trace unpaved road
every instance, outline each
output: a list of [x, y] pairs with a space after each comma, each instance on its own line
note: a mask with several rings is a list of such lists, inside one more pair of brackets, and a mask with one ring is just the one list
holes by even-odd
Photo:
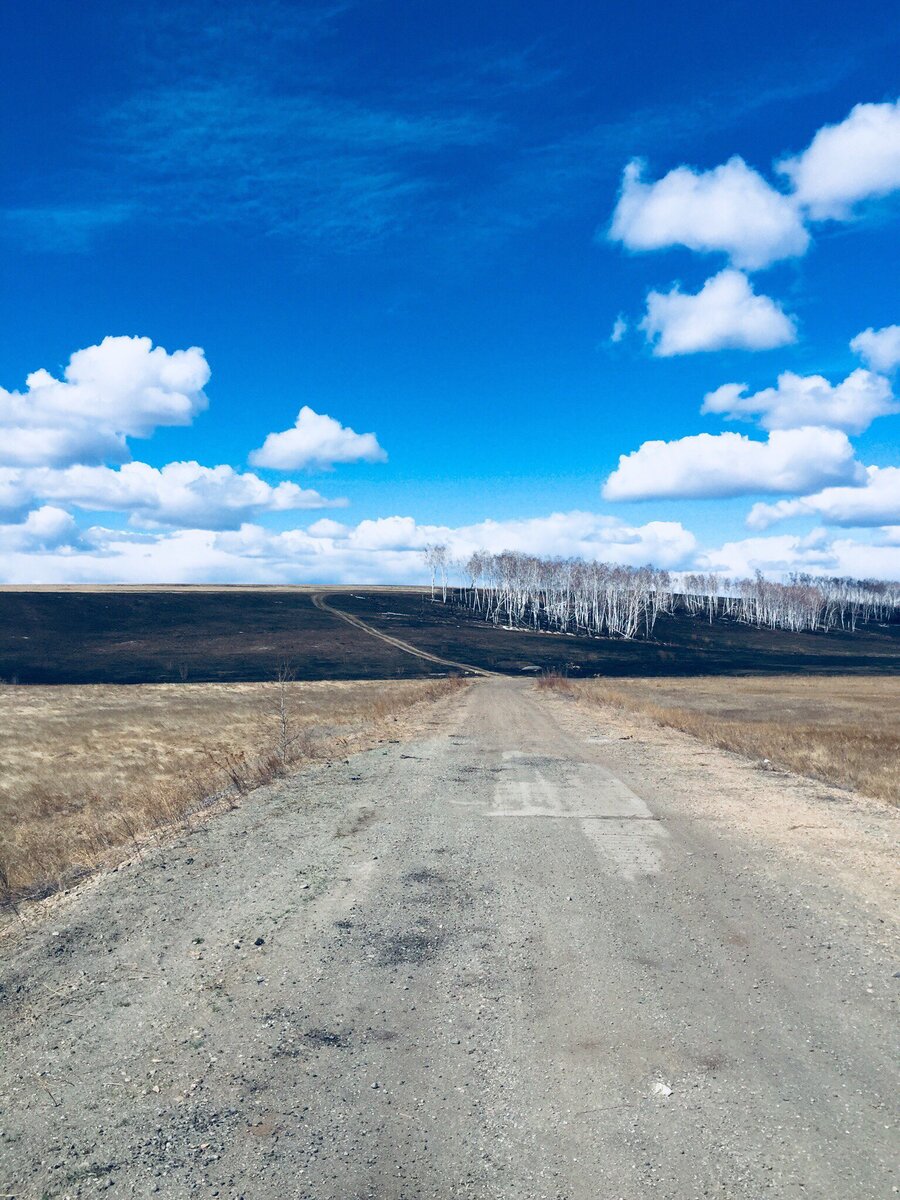
[[394, 647], [410, 655], [438, 665], [454, 668], [473, 675], [492, 678], [496, 673], [486, 669], [439, 656], [417, 647], [406, 641], [384, 632], [357, 617], [329, 604], [328, 599], [329, 593], [316, 592], [312, 596], [312, 602], [315, 607], [334, 616], [378, 640]]
[[22, 936], [3, 943], [0, 1192], [19, 1199], [95, 1195], [341, 1200], [481, 1197], [506, 1200], [797, 1196], [865, 1200], [894, 1194], [895, 992], [890, 849], [895, 813], [817, 784], [769, 774], [677, 735], [587, 714], [520, 681], [490, 679], [436, 708], [418, 740], [389, 744], [265, 789], [188, 837], [86, 887]]

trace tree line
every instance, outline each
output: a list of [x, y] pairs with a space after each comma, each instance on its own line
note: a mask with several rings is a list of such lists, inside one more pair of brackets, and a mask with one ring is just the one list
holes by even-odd
[[[839, 629], [851, 631], [868, 622], [888, 622], [900, 619], [900, 583], [794, 574], [784, 582], [769, 581], [758, 572], [753, 578], [724, 578], [716, 574], [674, 573], [649, 566], [635, 567], [577, 559], [543, 557], [508, 551], [499, 554], [477, 551], [464, 564], [452, 560], [445, 545], [433, 545], [426, 548], [426, 563], [430, 566], [432, 597], [465, 605], [473, 615], [500, 626], [625, 638], [652, 638], [659, 615], [684, 612], [707, 621], [732, 620], [762, 628], [820, 632]], [[449, 579], [455, 575], [465, 579], [462, 587], [451, 587]]]

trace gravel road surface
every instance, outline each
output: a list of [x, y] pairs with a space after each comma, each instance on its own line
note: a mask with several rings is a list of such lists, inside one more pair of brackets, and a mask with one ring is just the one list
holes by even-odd
[[899, 983], [891, 858], [896, 813], [821, 785], [767, 772], [676, 734], [586, 712], [523, 681], [483, 679], [433, 709], [418, 737], [311, 770], [254, 794], [238, 809], [86, 886], [0, 943], [2, 1055], [0, 1078], [0, 1194], [20, 1200], [100, 1195], [309, 1200], [418, 1200], [423, 1197], [579, 1200], [716, 1197], [883, 1198], [897, 1191], [895, 1117], [897, 1038], [891, 1008]]

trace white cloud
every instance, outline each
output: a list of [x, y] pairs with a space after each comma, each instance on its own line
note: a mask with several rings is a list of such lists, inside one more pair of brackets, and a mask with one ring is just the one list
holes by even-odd
[[487, 521], [456, 528], [418, 524], [410, 517], [391, 517], [350, 526], [320, 520], [309, 528], [275, 532], [250, 523], [235, 531], [185, 530], [149, 534], [94, 528], [84, 532], [80, 545], [70, 545], [59, 517], [61, 545], [53, 549], [51, 537], [27, 538], [18, 527], [0, 527], [0, 579], [12, 583], [120, 582], [156, 583], [162, 580], [189, 583], [425, 583], [428, 577], [420, 549], [430, 541], [446, 541], [455, 557], [465, 557], [477, 547], [497, 551], [509, 548], [543, 554], [574, 555], [634, 565], [650, 562], [672, 569], [714, 569], [729, 574], [751, 574], [758, 568], [775, 577], [791, 570], [900, 579], [900, 541], [884, 529], [874, 542], [829, 539], [822, 529], [804, 537], [790, 535], [748, 538], [711, 549], [701, 548], [692, 534], [677, 522], [651, 522], [637, 527], [598, 513], [570, 512], [519, 521]]
[[479, 547], [494, 551], [517, 549], [543, 554], [573, 555], [637, 565], [652, 561], [674, 569], [691, 565], [697, 549], [695, 537], [676, 522], [652, 522], [637, 527], [597, 513], [571, 512], [519, 521], [486, 521], [456, 528], [417, 524], [412, 517], [395, 516], [348, 526], [320, 521], [310, 528], [275, 532], [250, 523], [233, 532], [190, 530], [151, 534], [127, 533], [96, 528], [85, 533], [86, 546], [78, 553], [9, 553], [0, 562], [0, 577], [7, 582], [220, 582], [273, 583], [309, 582], [332, 583], [422, 583], [428, 578], [421, 551], [428, 542], [445, 541], [454, 556], [464, 558]]
[[81, 536], [75, 521], [69, 513], [59, 508], [47, 505], [30, 512], [22, 522], [13, 524], [0, 524], [0, 549], [5, 553], [56, 550], [62, 547], [75, 547], [81, 542]]
[[806, 536], [786, 535], [745, 538], [727, 542], [719, 547], [707, 550], [702, 556], [702, 565], [706, 569], [727, 575], [742, 577], [753, 576], [758, 570], [769, 577], [777, 577], [798, 570], [816, 573], [835, 574], [837, 565], [830, 543], [822, 530], [815, 530]]
[[302, 406], [294, 427], [286, 431], [269, 433], [261, 447], [250, 454], [249, 461], [254, 466], [288, 470], [309, 467], [329, 467], [335, 464], [361, 461], [374, 462], [386, 461], [387, 455], [378, 442], [374, 433], [359, 434], [327, 415], [317, 413], [308, 406]]
[[63, 466], [74, 463], [124, 462], [129, 458], [126, 437], [147, 437], [159, 426], [187, 425], [208, 403], [203, 391], [210, 374], [202, 349], [194, 347], [169, 353], [145, 337], [107, 337], [99, 344], [73, 353], [61, 379], [56, 378], [42, 368], [27, 376], [25, 393], [0, 389], [0, 464], [30, 466]]
[[796, 198], [814, 220], [849, 219], [857, 202], [868, 198], [884, 196], [900, 187], [900, 100], [894, 103], [857, 104], [843, 122], [821, 128], [805, 151], [778, 164], [778, 169], [790, 178]]
[[766, 442], [753, 441], [745, 435], [729, 432], [716, 435], [700, 434], [673, 441], [647, 441], [631, 454], [620, 456], [619, 463], [602, 488], [603, 498], [613, 501], [665, 498], [728, 497], [758, 493], [808, 492], [827, 485], [865, 482], [864, 468], [855, 460], [853, 447], [843, 432], [818, 427], [771, 431]]
[[[0, 463], [22, 466], [63, 466], [78, 462], [122, 462], [130, 457], [123, 434], [91, 426], [90, 421], [74, 422], [65, 426], [27, 426], [19, 423], [5, 426], [0, 416]], [[4, 399], [0, 393], [0, 405]]]
[[609, 340], [613, 344], [617, 344], [621, 342], [627, 333], [629, 328], [627, 320], [620, 314], [615, 318]]
[[900, 364], [900, 325], [896, 324], [876, 330], [870, 327], [854, 337], [850, 343], [850, 348], [864, 360], [871, 369], [888, 374]]
[[837, 539], [831, 543], [831, 550], [834, 557], [835, 567], [833, 574], [837, 576], [861, 579], [873, 579], [900, 580], [900, 546], [882, 537], [876, 542], [864, 542], [848, 539]]
[[635, 159], [625, 169], [621, 193], [613, 216], [610, 237], [633, 250], [657, 250], [679, 244], [697, 252], [725, 252], [736, 266], [756, 270], [780, 259], [805, 254], [810, 239], [793, 200], [779, 192], [739, 157], [733, 157], [726, 163], [703, 173], [681, 165], [653, 184], [642, 181], [642, 163]]
[[7, 510], [19, 509], [34, 498], [56, 501], [94, 512], [111, 511], [127, 513], [132, 524], [159, 525], [215, 529], [234, 528], [259, 513], [311, 509], [346, 505], [346, 500], [325, 500], [317, 491], [302, 488], [289, 481], [273, 487], [252, 473], [238, 473], [228, 466], [205, 467], [195, 462], [173, 462], [159, 469], [140, 462], [130, 462], [117, 469], [104, 466], [74, 466], [63, 468], [0, 469], [0, 506], [5, 499]]
[[796, 329], [793, 321], [770, 297], [755, 294], [745, 275], [733, 269], [726, 269], [706, 281], [698, 294], [683, 294], [677, 285], [667, 293], [652, 291], [648, 295], [646, 315], [640, 324], [656, 355], [662, 357], [728, 348], [759, 350], [785, 345], [796, 340]]
[[4, 516], [21, 516], [35, 498], [35, 494], [26, 482], [26, 476], [29, 472], [19, 469], [0, 467], [0, 513]]
[[[574, 511], [535, 518], [504, 521], [488, 520], [460, 527], [421, 525], [408, 515], [363, 520], [353, 527], [326, 520], [318, 521], [306, 531], [292, 531], [292, 547], [298, 537], [312, 536], [317, 542], [316, 553], [335, 552], [373, 556], [406, 555], [416, 578], [424, 578], [418, 556], [428, 543], [442, 542], [448, 545], [452, 557], [464, 559], [480, 548], [496, 553], [509, 549], [538, 554], [606, 560], [636, 565], [652, 560], [671, 567], [686, 561], [697, 546], [694, 537], [677, 522], [652, 522], [636, 527], [615, 518], [591, 512]], [[276, 547], [284, 535], [272, 534], [256, 526], [246, 528], [229, 539], [244, 538], [252, 527], [255, 543]]]
[[777, 385], [747, 396], [746, 384], [728, 383], [706, 395], [701, 412], [724, 415], [728, 419], [757, 419], [764, 429], [788, 429], [814, 425], [841, 429], [849, 433], [861, 433], [875, 418], [900, 412], [888, 380], [860, 367], [839, 384], [833, 385], [821, 376], [799, 376], [789, 371], [779, 375]]
[[307, 527], [307, 532], [314, 537], [341, 537], [349, 527], [342, 523], [329, 518], [321, 518]]
[[455, 528], [417, 525], [411, 517], [395, 517], [372, 521], [363, 521], [346, 535], [347, 545], [366, 550], [397, 549], [404, 546], [422, 549], [430, 542], [446, 542], [453, 556], [464, 558], [481, 548], [496, 553], [508, 549], [539, 554], [607, 560], [638, 565], [651, 559], [667, 566], [681, 562], [696, 546], [693, 536], [676, 522], [651, 522], [639, 527], [630, 526], [617, 519], [590, 512], [574, 511], [529, 519], [502, 521], [486, 520], [472, 525]]
[[[287, 481], [273, 487], [253, 473], [240, 473], [228, 466], [205, 467], [196, 462], [174, 462], [158, 468], [130, 459], [128, 437], [148, 437], [158, 426], [186, 425], [208, 404], [203, 389], [211, 374], [201, 348], [168, 352], [145, 337], [107, 337], [98, 345], [74, 352], [60, 380], [42, 369], [29, 374], [25, 393], [0, 391], [0, 512], [21, 515], [37, 501], [50, 501], [94, 512], [126, 512], [132, 525], [188, 527], [215, 529], [235, 528], [262, 513], [344, 506], [346, 500], [326, 500], [318, 492]], [[306, 435], [308, 455], [329, 453], [333, 462], [368, 453], [382, 453], [371, 435], [360, 436], [304, 408], [296, 429], [274, 439]]]
[[832, 525], [853, 526], [887, 526], [900, 523], [900, 467], [868, 467], [864, 486], [854, 487], [839, 486], [826, 488], [816, 493], [771, 504], [760, 503], [753, 506], [746, 521], [753, 528], [765, 528], [776, 522], [798, 516], [814, 516]]
[[883, 537], [875, 542], [853, 540], [846, 538], [830, 540], [822, 529], [805, 536], [784, 535], [755, 537], [728, 542], [699, 556], [698, 569], [715, 571], [728, 576], [750, 577], [758, 570], [770, 578], [778, 578], [795, 571], [843, 577], [900, 580], [900, 548]]
[[456, 540], [464, 549], [473, 550], [481, 547], [496, 553], [508, 548], [547, 556], [580, 557], [637, 566], [651, 561], [660, 566], [673, 568], [684, 564], [696, 549], [696, 538], [678, 522], [652, 521], [640, 526], [632, 526], [612, 517], [586, 512], [572, 512], [527, 520], [508, 522], [488, 521], [457, 531]]

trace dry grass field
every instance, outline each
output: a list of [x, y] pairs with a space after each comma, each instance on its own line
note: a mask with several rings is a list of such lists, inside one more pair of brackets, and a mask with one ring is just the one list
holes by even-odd
[[538, 684], [559, 689], [585, 702], [644, 713], [658, 723], [684, 731], [705, 742], [803, 774], [896, 804], [900, 803], [900, 676], [828, 676], [709, 677], [662, 679], [571, 680], [548, 676]]
[[407, 709], [442, 697], [464, 684], [457, 679], [379, 682], [195, 684], [0, 687], [0, 902], [47, 894], [123, 854], [138, 853], [143, 838], [167, 826], [193, 819], [216, 804], [231, 804], [243, 792], [303, 762], [350, 752], [395, 734]]

